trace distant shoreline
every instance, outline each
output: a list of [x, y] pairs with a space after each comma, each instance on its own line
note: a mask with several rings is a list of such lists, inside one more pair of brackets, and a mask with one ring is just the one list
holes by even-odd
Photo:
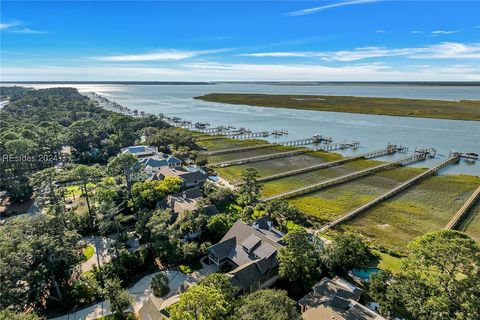
[[0, 85], [7, 84], [11, 85], [18, 84], [101, 84], [124, 85], [205, 85], [228, 84], [250, 84], [267, 85], [290, 86], [362, 86], [377, 85], [386, 86], [469, 86], [480, 86], [480, 81], [396, 81], [207, 81], [203, 82], [173, 81], [0, 81]]
[[392, 98], [320, 95], [268, 94], [218, 93], [211, 93], [193, 98], [204, 101], [238, 105], [248, 105], [262, 107], [282, 108], [331, 112], [337, 112], [378, 115], [455, 120], [480, 121], [480, 101], [474, 100], [463, 100], [459, 101]]

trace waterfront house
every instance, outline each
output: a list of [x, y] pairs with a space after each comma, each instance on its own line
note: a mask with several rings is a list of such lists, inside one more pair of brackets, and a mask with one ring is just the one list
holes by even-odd
[[358, 319], [359, 320], [385, 320], [382, 316], [371, 310], [359, 303], [360, 298], [363, 290], [342, 278], [336, 277], [332, 279], [326, 277], [312, 287], [312, 291], [302, 298], [299, 302], [303, 320], [333, 319], [340, 320]]
[[121, 149], [121, 153], [126, 154], [132, 154], [136, 156], [140, 159], [150, 157], [156, 156], [158, 154], [158, 150], [157, 147], [147, 146], [128, 146], [130, 147], [123, 148]]
[[[203, 209], [203, 212], [209, 217], [219, 213], [219, 212], [215, 205], [212, 204], [203, 206], [202, 208], [199, 208], [199, 204], [201, 199], [203, 198], [203, 194], [199, 188], [191, 188], [193, 189], [188, 189], [182, 192], [171, 195], [168, 196], [166, 200], [161, 206], [164, 208], [170, 208], [174, 214], [174, 220], [176, 220], [179, 214], [183, 211], [187, 210], [192, 212], [196, 210]], [[185, 241], [194, 239], [200, 237], [202, 233], [202, 229], [200, 229], [184, 234], [183, 238]]]
[[277, 255], [278, 249], [282, 247], [282, 242], [283, 234], [274, 228], [271, 221], [266, 217], [255, 220], [250, 226], [239, 219], [221, 240], [220, 242], [208, 248], [209, 263], [214, 265], [217, 271], [222, 271], [229, 270], [226, 275], [230, 276], [232, 284], [240, 288], [240, 292], [244, 294], [270, 286], [279, 278], [278, 271], [278, 264]]
[[166, 177], [179, 177], [182, 181], [182, 187], [187, 188], [198, 187], [202, 185], [207, 180], [208, 176], [207, 174], [200, 170], [192, 172], [181, 168], [176, 168], [162, 167], [158, 172], [154, 178], [155, 179], [162, 180]]

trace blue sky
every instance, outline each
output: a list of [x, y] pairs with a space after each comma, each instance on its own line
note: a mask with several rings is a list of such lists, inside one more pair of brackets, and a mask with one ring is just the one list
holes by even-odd
[[30, 80], [138, 80], [183, 81], [285, 80], [300, 81], [363, 81], [480, 80], [480, 1], [410, 1], [343, 0], [339, 1], [149, 1], [145, 2], [83, 1], [2, 1], [0, 20], [1, 49], [1, 81]]

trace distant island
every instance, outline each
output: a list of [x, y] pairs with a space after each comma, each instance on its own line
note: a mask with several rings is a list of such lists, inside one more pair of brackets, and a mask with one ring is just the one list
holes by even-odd
[[296, 109], [335, 112], [396, 116], [428, 118], [480, 121], [480, 101], [468, 100], [455, 101], [391, 98], [357, 97], [349, 96], [309, 95], [258, 94], [218, 93], [212, 93], [200, 96], [194, 98], [197, 99], [212, 102], [247, 105], [266, 107]]

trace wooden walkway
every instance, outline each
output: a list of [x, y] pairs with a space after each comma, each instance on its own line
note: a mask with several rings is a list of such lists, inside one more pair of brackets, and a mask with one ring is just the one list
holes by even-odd
[[310, 193], [318, 191], [331, 186], [336, 185], [366, 176], [375, 172], [388, 169], [402, 165], [410, 164], [418, 161], [425, 160], [428, 154], [422, 153], [415, 153], [415, 154], [390, 162], [386, 163], [370, 168], [358, 171], [335, 178], [302, 188], [290, 191], [276, 195], [264, 198], [259, 201], [264, 202], [279, 199], [286, 199], [291, 198]]
[[445, 229], [454, 229], [458, 227], [460, 223], [465, 217], [469, 211], [480, 197], [480, 185], [472, 194], [454, 216], [448, 223], [444, 228]]
[[231, 153], [247, 151], [253, 150], [270, 147], [277, 146], [278, 146], [278, 144], [264, 143], [265, 144], [261, 144], [252, 146], [236, 148], [225, 149], [210, 151], [203, 152], [202, 155], [211, 156], [224, 154]]
[[295, 175], [308, 172], [313, 171], [320, 169], [334, 167], [345, 163], [351, 161], [361, 159], [370, 159], [386, 155], [393, 154], [397, 151], [396, 147], [392, 146], [387, 146], [387, 148], [380, 150], [369, 152], [354, 156], [344, 158], [334, 161], [327, 162], [299, 169], [293, 170], [288, 171], [277, 174], [264, 177], [258, 179], [258, 181], [263, 182], [274, 180]]
[[412, 178], [398, 186], [384, 193], [378, 197], [356, 209], [328, 223], [320, 229], [322, 233], [333, 227], [353, 218], [358, 216], [359, 214], [392, 197], [415, 184], [425, 178], [433, 175], [440, 170], [445, 167], [459, 161], [459, 157], [451, 157], [446, 160], [430, 169]]

